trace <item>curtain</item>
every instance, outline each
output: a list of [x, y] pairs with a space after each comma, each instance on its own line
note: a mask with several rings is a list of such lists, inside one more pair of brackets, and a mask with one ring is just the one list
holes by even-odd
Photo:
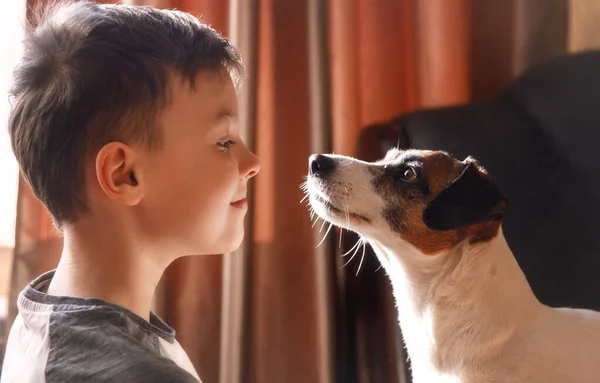
[[[594, 28], [600, 8], [593, 0], [370, 0], [129, 0], [122, 3], [145, 4], [191, 12], [231, 38], [241, 50], [250, 76], [240, 99], [242, 136], [261, 159], [261, 172], [253, 182], [246, 240], [236, 253], [180, 259], [170, 266], [159, 286], [154, 307], [177, 331], [178, 337], [205, 382], [239, 383], [304, 382], [407, 382], [404, 352], [399, 333], [389, 283], [375, 259], [366, 259], [358, 272], [360, 256], [343, 268], [346, 258], [341, 258], [340, 233], [333, 230], [321, 246], [317, 247], [325, 231], [312, 224], [299, 187], [307, 170], [307, 158], [313, 152], [328, 151], [367, 158], [371, 153], [355, 153], [360, 130], [415, 109], [449, 106], [496, 96], [508, 83], [525, 70], [560, 55], [600, 46], [600, 36]], [[20, 185], [10, 318], [14, 318], [16, 294], [36, 275], [55, 266], [62, 246], [45, 211], [21, 179]], [[342, 249], [356, 238], [344, 232]]]

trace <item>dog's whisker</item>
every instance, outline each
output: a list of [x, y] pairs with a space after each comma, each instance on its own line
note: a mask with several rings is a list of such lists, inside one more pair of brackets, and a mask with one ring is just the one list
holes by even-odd
[[352, 255], [349, 260], [348, 260], [344, 266], [345, 266], [351, 262], [353, 258], [357, 255], [361, 245], [363, 244], [363, 239], [361, 236], [353, 247], [348, 253], [353, 250], [354, 250], [353, 254]]
[[366, 241], [363, 240], [362, 242], [362, 246], [363, 250], [360, 263], [357, 271], [356, 275], [357, 277], [359, 273], [365, 257], [366, 251]]
[[347, 200], [344, 196], [344, 199], [345, 215], [347, 226], [348, 227], [350, 227], [349, 213], [349, 209], [347, 201]]
[[344, 228], [340, 227], [340, 232], [339, 241], [338, 248], [341, 248], [342, 247], [342, 243], [343, 229]]
[[326, 232], [319, 243], [316, 247], [317, 248], [322, 245], [325, 240], [327, 237], [330, 231], [334, 224], [330, 223], [328, 229], [327, 228]]
[[318, 221], [319, 221], [319, 217], [317, 216], [312, 225], [311, 228], [314, 228]]
[[327, 222], [324, 220], [319, 230], [319, 233], [321, 233], [324, 227]]
[[[357, 251], [361, 248], [359, 246], [355, 246], [356, 249], [350, 258], [342, 267], [346, 267], [352, 260], [356, 255], [359, 252]], [[357, 242], [357, 244], [359, 243], [361, 242]]]
[[360, 240], [358, 241], [354, 244], [352, 248], [342, 255], [342, 257], [344, 257], [351, 253], [351, 252], [355, 250], [355, 247], [356, 249], [358, 245], [359, 247], [360, 241]]
[[306, 201], [309, 197], [309, 194], [305, 194], [305, 195], [300, 201], [300, 203], [302, 203]]

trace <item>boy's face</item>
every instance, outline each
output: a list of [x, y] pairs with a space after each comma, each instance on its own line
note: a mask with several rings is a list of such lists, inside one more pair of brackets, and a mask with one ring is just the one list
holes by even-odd
[[238, 113], [237, 98], [231, 79], [227, 73], [206, 71], [198, 74], [194, 90], [190, 87], [187, 79], [176, 77], [171, 80], [169, 104], [160, 115], [159, 120], [162, 130], [163, 146], [157, 151], [142, 151], [139, 160], [141, 175], [140, 186], [144, 187], [142, 200], [135, 206], [137, 219], [145, 234], [160, 241], [160, 247], [170, 252], [174, 251], [181, 255], [226, 253], [234, 250], [241, 244], [244, 233], [243, 220], [247, 210], [246, 197], [247, 183], [259, 170], [259, 163], [255, 155], [244, 145], [238, 134]]

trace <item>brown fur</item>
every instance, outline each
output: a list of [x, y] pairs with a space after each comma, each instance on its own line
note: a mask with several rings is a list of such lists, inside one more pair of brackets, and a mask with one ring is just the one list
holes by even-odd
[[[444, 152], [436, 151], [423, 154], [421, 158], [423, 173], [427, 183], [428, 193], [426, 197], [420, 200], [411, 192], [399, 193], [393, 188], [388, 178], [387, 182], [385, 176], [380, 178], [378, 190], [389, 203], [386, 217], [396, 231], [400, 231], [404, 239], [417, 248], [424, 254], [433, 255], [442, 251], [449, 250], [466, 239], [473, 243], [486, 242], [495, 237], [501, 222], [486, 222], [455, 230], [440, 231], [429, 229], [423, 221], [423, 212], [428, 203], [452, 183], [461, 173], [464, 168], [465, 164], [456, 160]], [[483, 168], [477, 165], [478, 170], [487, 175]], [[473, 163], [471, 159], [466, 161], [466, 163]], [[396, 160], [395, 155], [389, 159]]]

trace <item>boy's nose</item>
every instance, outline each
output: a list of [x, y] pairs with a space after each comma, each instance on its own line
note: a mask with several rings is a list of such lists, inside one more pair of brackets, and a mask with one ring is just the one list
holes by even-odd
[[245, 148], [246, 153], [243, 160], [240, 164], [240, 173], [247, 179], [251, 178], [257, 175], [260, 170], [260, 163], [258, 157], [251, 151], [247, 148]]

